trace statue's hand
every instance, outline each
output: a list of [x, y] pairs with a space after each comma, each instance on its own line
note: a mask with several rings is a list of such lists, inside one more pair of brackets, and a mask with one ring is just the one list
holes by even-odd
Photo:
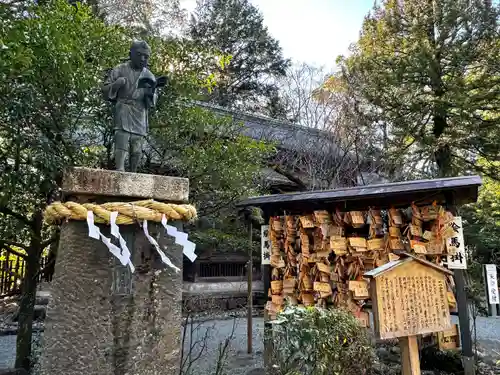
[[114, 85], [117, 89], [123, 87], [127, 82], [126, 78], [124, 77], [119, 77], [114, 83]]

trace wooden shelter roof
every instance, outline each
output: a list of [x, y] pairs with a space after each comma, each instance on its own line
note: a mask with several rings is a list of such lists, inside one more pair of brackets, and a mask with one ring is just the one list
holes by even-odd
[[285, 212], [291, 214], [301, 214], [311, 212], [315, 210], [330, 210], [339, 209], [344, 211], [357, 210], [365, 210], [369, 207], [384, 209], [392, 207], [399, 208], [406, 208], [413, 202], [420, 205], [429, 204], [435, 201], [439, 204], [444, 204], [453, 198], [453, 204], [460, 205], [477, 201], [478, 190], [482, 182], [480, 176], [463, 176], [459, 177], [410, 181], [345, 188], [330, 190], [269, 195], [249, 198], [238, 203], [237, 206], [242, 207], [254, 206], [261, 208], [266, 216], [281, 216]]
[[378, 277], [399, 266], [409, 262], [414, 261], [418, 262], [426, 266], [445, 274], [453, 275], [453, 272], [447, 269], [436, 264], [423, 259], [418, 258], [408, 253], [403, 252], [398, 255], [402, 256], [402, 259], [392, 261], [374, 269], [370, 271], [364, 273], [364, 277], [370, 278], [374, 278]]

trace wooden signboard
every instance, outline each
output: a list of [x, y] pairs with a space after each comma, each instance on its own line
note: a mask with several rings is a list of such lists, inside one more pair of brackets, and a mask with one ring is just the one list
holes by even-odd
[[420, 335], [452, 329], [447, 293], [446, 274], [452, 274], [452, 272], [433, 263], [402, 253], [400, 259], [388, 263], [364, 274], [365, 278], [371, 278], [370, 290], [373, 307], [375, 330], [379, 338], [384, 339], [399, 338], [401, 347], [403, 370], [403, 375], [419, 375], [420, 371], [417, 335]]
[[365, 274], [372, 279], [371, 284], [372, 299], [374, 306], [375, 323], [376, 331], [381, 339], [388, 339], [443, 331], [451, 328], [447, 291], [444, 269], [432, 263], [412, 257], [402, 259], [390, 262]]

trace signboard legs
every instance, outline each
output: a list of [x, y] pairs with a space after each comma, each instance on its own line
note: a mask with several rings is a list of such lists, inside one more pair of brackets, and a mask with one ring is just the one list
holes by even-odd
[[417, 336], [408, 336], [399, 338], [402, 360], [402, 375], [421, 375]]

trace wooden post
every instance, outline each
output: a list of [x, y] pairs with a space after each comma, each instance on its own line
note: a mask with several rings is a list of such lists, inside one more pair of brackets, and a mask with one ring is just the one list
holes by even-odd
[[248, 286], [247, 287], [248, 294], [247, 309], [247, 350], [248, 354], [252, 354], [252, 345], [253, 323], [252, 319], [253, 305], [253, 292], [252, 288], [253, 274], [253, 258], [252, 227], [252, 223], [250, 220], [249, 229], [249, 237], [250, 245], [248, 266], [247, 273]]
[[475, 370], [473, 348], [472, 338], [471, 334], [469, 312], [467, 298], [465, 289], [466, 285], [465, 278], [465, 271], [456, 269], [454, 272], [454, 277], [456, 286], [458, 314], [459, 316], [459, 324], [462, 346], [462, 358], [464, 369], [464, 375], [475, 375]]
[[417, 336], [408, 336], [399, 338], [400, 348], [401, 348], [402, 366], [402, 375], [421, 375], [420, 367], [419, 352], [418, 347]]
[[[475, 375], [475, 367], [473, 349], [472, 337], [471, 333], [469, 311], [466, 291], [465, 270], [455, 269], [454, 272], [454, 278], [456, 289], [457, 304], [459, 320], [459, 324], [462, 347], [462, 361], [464, 369], [464, 375]], [[445, 195], [447, 208], [455, 217], [458, 213], [455, 204], [455, 198], [452, 192]]]
[[263, 355], [264, 357], [264, 363], [265, 373], [267, 374], [271, 372], [272, 364], [272, 358], [274, 350], [273, 341], [273, 335], [272, 326], [267, 312], [265, 309], [264, 316], [264, 351]]

